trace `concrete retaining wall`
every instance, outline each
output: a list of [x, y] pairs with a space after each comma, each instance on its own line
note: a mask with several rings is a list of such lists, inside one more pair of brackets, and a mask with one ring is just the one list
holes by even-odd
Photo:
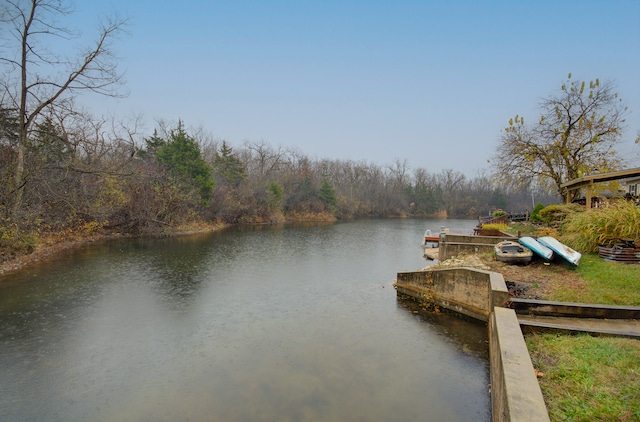
[[452, 268], [432, 271], [402, 272], [397, 274], [396, 288], [398, 293], [408, 295], [419, 300], [426, 300], [465, 315], [488, 322], [489, 338], [492, 413], [494, 421], [549, 421], [548, 414], [525, 342], [514, 310], [500, 307], [508, 302], [508, 293], [502, 274], [468, 268]]
[[439, 247], [439, 260], [445, 260], [463, 253], [471, 254], [492, 252], [496, 244], [504, 240], [514, 240], [518, 238], [507, 236], [481, 236], [467, 235], [445, 234], [440, 234]]
[[489, 327], [490, 356], [491, 366], [491, 389], [493, 421], [549, 421], [549, 417], [527, 348], [514, 310], [496, 307], [490, 318]]
[[502, 274], [469, 268], [454, 268], [430, 271], [402, 272], [397, 274], [396, 288], [398, 292], [405, 294], [420, 300], [427, 300], [445, 308], [480, 320], [487, 321], [494, 306], [502, 306], [508, 301], [508, 292]]

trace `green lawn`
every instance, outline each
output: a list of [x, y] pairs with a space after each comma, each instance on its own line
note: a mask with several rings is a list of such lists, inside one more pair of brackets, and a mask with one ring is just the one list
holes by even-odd
[[550, 300], [574, 302], [640, 306], [640, 265], [607, 262], [595, 254], [587, 254], [582, 257], [576, 270], [580, 276], [586, 283], [586, 288], [577, 288], [573, 286], [558, 286]]
[[[526, 342], [536, 369], [544, 374], [539, 380], [551, 420], [556, 421], [640, 421], [640, 341], [635, 339], [599, 337], [587, 335], [537, 334], [526, 336]], [[581, 285], [563, 285], [554, 290], [549, 300], [590, 303], [640, 306], [640, 265], [607, 262], [594, 254], [584, 254], [575, 270], [585, 284]]]
[[573, 336], [550, 334], [528, 335], [526, 340], [534, 365], [543, 374], [539, 381], [548, 410], [551, 421], [640, 421], [640, 341], [632, 339], [597, 337], [586, 335]]
[[[526, 335], [526, 342], [535, 368], [542, 373], [539, 381], [551, 421], [640, 421], [640, 340], [627, 338], [597, 337], [589, 335], [541, 334]], [[602, 259], [596, 254], [583, 254], [578, 266], [574, 270], [581, 282], [573, 282], [573, 277], [557, 283], [544, 299], [558, 301], [619, 305], [640, 306], [640, 264], [611, 263]], [[524, 224], [510, 226], [510, 232], [520, 231], [522, 235], [539, 235], [539, 226]], [[581, 233], [586, 226], [578, 224], [574, 227], [582, 237], [589, 238], [590, 233]], [[634, 230], [634, 226], [624, 223], [622, 228]], [[636, 208], [623, 210], [635, 216]], [[614, 222], [627, 221], [622, 218], [613, 217]], [[610, 228], [593, 225], [602, 231]], [[600, 215], [593, 213], [588, 216], [594, 218]]]

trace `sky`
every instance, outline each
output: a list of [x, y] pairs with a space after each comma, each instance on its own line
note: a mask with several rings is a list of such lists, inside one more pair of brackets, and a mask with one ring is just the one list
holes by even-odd
[[436, 1], [421, 0], [361, 1], [138, 0], [109, 0], [94, 2], [76, 1], [76, 13], [66, 18], [69, 27], [79, 27], [88, 41], [96, 34], [100, 17], [116, 13], [129, 19], [128, 34], [113, 44], [129, 95], [122, 99], [82, 98], [83, 106], [96, 115], [143, 116], [145, 137], [152, 133], [157, 121], [177, 122], [180, 118], [187, 128], [199, 128], [237, 148], [247, 141], [295, 149], [310, 157], [371, 162], [384, 166], [405, 159], [410, 168], [424, 168], [433, 174], [450, 168], [472, 177], [492, 168], [490, 162], [509, 119], [517, 114], [532, 122], [538, 120], [540, 100], [557, 93], [570, 72], [573, 79], [611, 81], [628, 108], [626, 129], [617, 150], [629, 161], [629, 167], [640, 167], [640, 145], [633, 142], [640, 133], [640, 0]]

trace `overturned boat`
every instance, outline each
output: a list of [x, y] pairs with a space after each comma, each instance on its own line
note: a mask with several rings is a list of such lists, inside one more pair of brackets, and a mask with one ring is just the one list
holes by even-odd
[[518, 239], [521, 244], [530, 249], [536, 254], [543, 258], [547, 261], [550, 261], [553, 257], [553, 250], [542, 244], [532, 237], [524, 236]]
[[528, 248], [515, 241], [502, 241], [495, 245], [494, 249], [495, 251], [496, 260], [513, 265], [525, 265], [530, 263], [534, 253]]
[[582, 255], [568, 246], [560, 242], [556, 239], [550, 236], [538, 237], [538, 242], [552, 250], [556, 254], [560, 256], [572, 264], [577, 266], [580, 259]]

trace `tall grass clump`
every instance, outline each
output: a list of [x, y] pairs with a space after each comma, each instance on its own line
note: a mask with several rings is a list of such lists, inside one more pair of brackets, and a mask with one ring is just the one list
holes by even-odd
[[558, 227], [565, 223], [569, 219], [576, 215], [584, 212], [585, 208], [577, 204], [552, 204], [540, 210], [538, 214], [540, 220], [550, 226], [554, 227]]
[[598, 252], [598, 245], [609, 245], [621, 239], [631, 239], [640, 248], [640, 208], [629, 201], [620, 201], [603, 208], [593, 209], [583, 213], [574, 213], [567, 216], [562, 227], [562, 239], [571, 247], [582, 252]]

